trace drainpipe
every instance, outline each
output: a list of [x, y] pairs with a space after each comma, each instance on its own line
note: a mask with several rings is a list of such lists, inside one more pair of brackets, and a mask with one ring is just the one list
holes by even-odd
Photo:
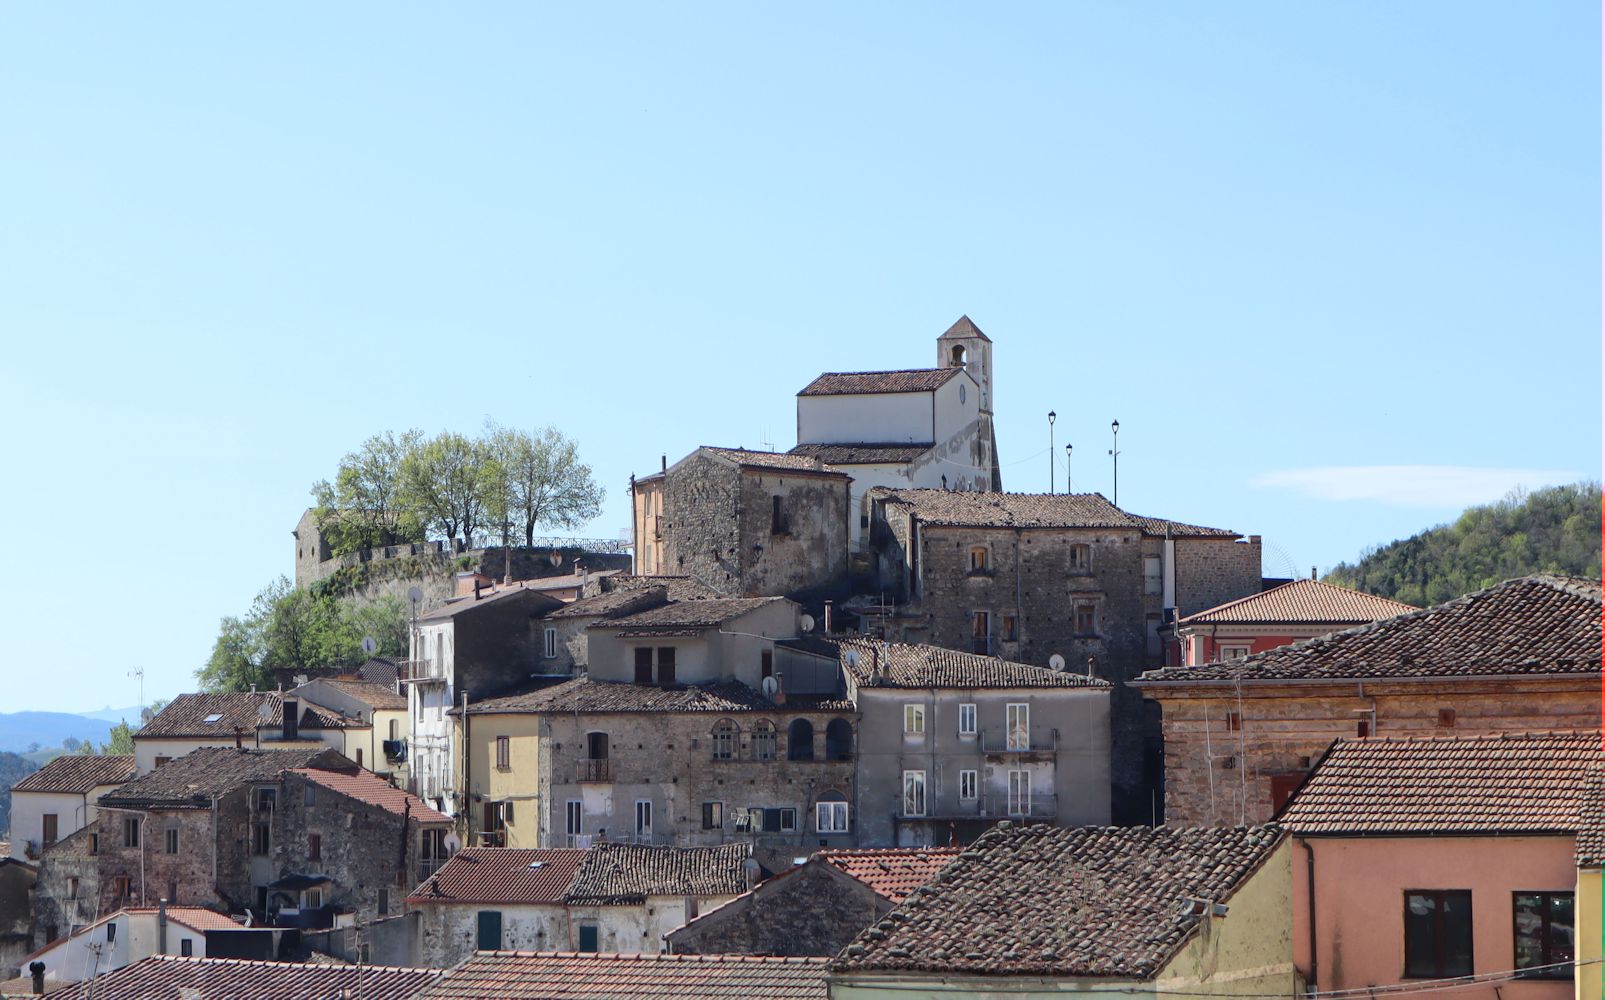
[[164, 897], [159, 899], [157, 913], [158, 945], [157, 955], [167, 955], [167, 908], [168, 900]]
[[1312, 846], [1307, 840], [1300, 838], [1299, 842], [1306, 853], [1307, 891], [1307, 928], [1309, 959], [1306, 993], [1315, 993], [1318, 980], [1318, 971], [1315, 894], [1316, 882], [1315, 859]]

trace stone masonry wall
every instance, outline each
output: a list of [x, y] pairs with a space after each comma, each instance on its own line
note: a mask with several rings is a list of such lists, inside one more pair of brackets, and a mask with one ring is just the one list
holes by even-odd
[[739, 526], [740, 471], [707, 455], [696, 452], [664, 475], [662, 528], [664, 564], [659, 573], [687, 575], [726, 596], [737, 596], [742, 590]]
[[1214, 538], [1179, 538], [1175, 540], [1176, 566], [1176, 598], [1179, 616], [1186, 616], [1234, 600], [1260, 592], [1262, 588], [1262, 544], [1259, 536], [1250, 536], [1246, 541]]
[[[1431, 685], [1366, 682], [1362, 699], [1358, 686], [1309, 688], [1245, 686], [1241, 702], [1229, 686], [1205, 696], [1197, 692], [1157, 692], [1163, 700], [1166, 822], [1187, 825], [1227, 825], [1265, 822], [1274, 815], [1273, 776], [1288, 785], [1312, 767], [1335, 739], [1357, 737], [1357, 724], [1375, 707], [1377, 736], [1443, 736], [1599, 728], [1601, 712], [1597, 681], [1581, 679], [1534, 682], [1447, 682]], [[1232, 729], [1231, 712], [1239, 715], [1240, 728]]]
[[[802, 601], [845, 584], [848, 571], [850, 497], [848, 480], [843, 477], [744, 471], [741, 477], [739, 534], [742, 596], [789, 596]], [[779, 497], [787, 531], [773, 533], [773, 497]]]
[[[91, 922], [100, 916], [99, 876], [98, 857], [91, 853], [91, 836], [101, 833], [99, 825], [91, 824], [48, 848], [41, 858], [31, 906], [33, 917], [33, 950], [46, 944], [47, 929], [54, 928], [58, 934], [66, 934], [69, 928]], [[68, 878], [77, 878], [79, 882], [75, 898], [68, 885]]]
[[[207, 906], [221, 902], [213, 888], [212, 813], [204, 809], [153, 810], [139, 814], [102, 809], [97, 818], [99, 837], [99, 904], [102, 915], [121, 906], [154, 906], [164, 896], [174, 905]], [[126, 845], [124, 819], [133, 815], [144, 818], [138, 847]], [[168, 853], [166, 830], [178, 830], [177, 853]], [[117, 882], [119, 875], [128, 879], [129, 896], [120, 897]]]

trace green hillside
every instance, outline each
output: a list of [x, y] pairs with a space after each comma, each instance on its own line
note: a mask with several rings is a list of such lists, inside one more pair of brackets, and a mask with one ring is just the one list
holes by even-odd
[[1409, 538], [1367, 551], [1355, 564], [1341, 563], [1325, 579], [1330, 582], [1423, 607], [1448, 600], [1506, 579], [1543, 571], [1599, 579], [1601, 570], [1601, 484], [1581, 483], [1515, 494], [1498, 503], [1468, 508], [1454, 523], [1431, 528]]

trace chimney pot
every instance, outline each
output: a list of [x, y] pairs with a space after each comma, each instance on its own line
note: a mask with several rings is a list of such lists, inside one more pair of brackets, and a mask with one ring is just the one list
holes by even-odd
[[661, 455], [661, 471], [666, 472], [667, 466], [667, 461], [666, 454]]
[[36, 960], [29, 965], [29, 970], [32, 977], [32, 992], [36, 995], [43, 995], [44, 991], [44, 981], [46, 968], [46, 964]]
[[1310, 578], [1312, 581], [1317, 579], [1317, 568], [1314, 566], [1312, 566], [1311, 571], [1311, 576]]

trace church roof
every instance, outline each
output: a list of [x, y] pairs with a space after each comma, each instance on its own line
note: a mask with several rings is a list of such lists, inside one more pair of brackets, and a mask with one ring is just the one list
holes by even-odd
[[981, 331], [965, 313], [938, 339], [975, 338], [990, 343], [990, 338]]

